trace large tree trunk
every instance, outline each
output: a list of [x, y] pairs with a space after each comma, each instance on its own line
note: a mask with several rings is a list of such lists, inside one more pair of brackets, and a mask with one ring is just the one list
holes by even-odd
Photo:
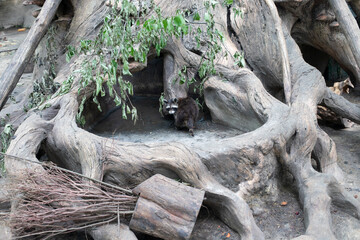
[[[38, 113], [30, 110], [29, 116], [18, 128], [7, 152], [9, 154], [37, 160], [36, 155], [40, 147], [45, 151], [50, 160], [61, 166], [95, 179], [106, 181], [123, 186], [135, 186], [157, 173], [176, 177], [206, 191], [205, 205], [211, 207], [221, 220], [238, 233], [241, 239], [265, 239], [264, 233], [257, 225], [250, 208], [245, 200], [256, 194], [274, 186], [278, 165], [289, 171], [295, 180], [299, 199], [304, 211], [305, 232], [297, 239], [335, 239], [331, 222], [330, 204], [337, 205], [356, 218], [360, 218], [360, 203], [344, 189], [342, 172], [337, 163], [337, 156], [334, 142], [318, 125], [316, 116], [318, 103], [322, 102], [337, 114], [360, 124], [360, 107], [327, 89], [325, 80], [320, 71], [305, 61], [298, 45], [305, 44], [319, 49], [335, 59], [355, 80], [359, 87], [360, 79], [358, 38], [360, 31], [348, 9], [345, 0], [327, 1], [247, 0], [234, 2], [232, 6], [243, 9], [244, 17], [235, 16], [233, 9], [217, 5], [215, 20], [218, 29], [224, 33], [224, 46], [231, 53], [244, 50], [247, 68], [236, 68], [231, 58], [219, 60], [216, 65], [217, 75], [211, 76], [205, 83], [204, 97], [213, 121], [247, 132], [234, 137], [210, 140], [196, 149], [177, 142], [157, 143], [129, 143], [98, 136], [79, 127], [75, 120], [81, 98], [78, 94], [77, 85], [68, 93], [48, 101], [51, 106]], [[164, 62], [163, 84], [166, 97], [183, 97], [187, 95], [186, 86], [173, 86], [173, 77], [184, 64], [189, 68], [197, 66], [201, 59], [198, 52], [190, 50], [185, 40], [173, 38], [164, 49]], [[75, 14], [65, 41], [74, 44], [80, 39], [94, 36], [107, 10], [102, 1], [72, 0]], [[332, 30], [330, 26], [314, 19], [314, 11], [322, 5], [333, 9], [340, 24], [339, 30]], [[177, 9], [191, 9], [195, 1], [183, 0], [154, 0], [166, 16], [174, 15]], [[62, 83], [86, 58], [82, 56], [68, 64], [61, 65], [56, 80]], [[8, 176], [20, 175], [22, 169], [35, 167], [15, 159], [7, 157], [5, 161]], [[110, 234], [103, 226], [91, 231], [96, 233], [97, 240]], [[239, 178], [246, 171], [250, 172], [246, 180]], [[317, 162], [317, 170], [312, 166], [312, 158]], [[199, 7], [204, 3], [198, 0]], [[353, 1], [355, 7], [359, 1]]]

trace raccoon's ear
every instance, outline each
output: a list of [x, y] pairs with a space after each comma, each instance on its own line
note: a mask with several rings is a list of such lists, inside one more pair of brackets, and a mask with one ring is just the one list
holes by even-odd
[[164, 99], [163, 98], [163, 103], [168, 103], [168, 100]]
[[173, 100], [174, 103], [177, 103], [178, 101], [177, 97], [176, 99], [175, 97]]

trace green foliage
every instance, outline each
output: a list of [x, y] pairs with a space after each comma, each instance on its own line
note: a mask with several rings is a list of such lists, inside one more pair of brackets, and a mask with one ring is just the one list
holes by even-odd
[[69, 92], [72, 86], [74, 79], [74, 75], [70, 75], [67, 79], [67, 80], [64, 81], [60, 87], [60, 88], [57, 92], [55, 96], [63, 95]]
[[[50, 27], [46, 36], [46, 43], [47, 56], [45, 60], [49, 64], [48, 69], [44, 70], [42, 78], [39, 80], [35, 80], [33, 84], [33, 91], [29, 97], [30, 101], [29, 101], [28, 105], [24, 106], [24, 110], [27, 111], [32, 108], [37, 107], [43, 104], [46, 100], [50, 99], [53, 94], [59, 88], [60, 84], [54, 82], [56, 75], [55, 68], [56, 58], [57, 60], [56, 50], [58, 47], [55, 39], [56, 29], [55, 27]], [[50, 105], [44, 105], [40, 110], [49, 106]]]
[[235, 18], [239, 16], [242, 18], [243, 18], [243, 13], [241, 9], [237, 8], [233, 7], [235, 8], [232, 8], [233, 12], [234, 12], [234, 16]]
[[164, 94], [163, 92], [162, 92], [159, 99], [159, 111], [161, 114], [162, 116], [163, 114], [163, 104], [165, 99]]
[[[200, 16], [199, 12], [194, 12], [191, 17], [196, 23], [187, 21], [188, 11], [177, 11], [175, 16], [163, 17], [160, 8], [156, 7], [152, 4], [147, 7], [143, 7], [138, 11], [135, 5], [128, 0], [122, 0], [121, 9], [119, 10], [113, 7], [110, 13], [105, 17], [103, 25], [97, 36], [94, 40], [82, 40], [77, 47], [69, 46], [66, 57], [69, 62], [73, 56], [82, 54], [88, 57], [77, 72], [81, 76], [79, 82], [79, 94], [85, 88], [90, 85], [94, 87], [92, 98], [93, 102], [97, 104], [100, 111], [101, 109], [98, 98], [103, 96], [107, 93], [112, 97], [117, 106], [121, 106], [122, 112], [122, 118], [127, 119], [130, 114], [133, 121], [137, 121], [137, 113], [136, 109], [132, 104], [130, 98], [133, 94], [133, 85], [122, 77], [126, 75], [131, 75], [130, 68], [130, 61], [145, 63], [151, 47], [154, 47], [157, 55], [159, 56], [162, 50], [167, 44], [168, 39], [173, 36], [179, 38], [185, 35], [195, 33], [198, 48], [200, 45], [200, 35], [203, 31], [199, 28], [192, 29], [190, 24], [197, 24], [202, 18], [207, 27], [206, 31], [208, 47], [199, 65], [198, 72], [201, 82], [199, 92], [202, 93], [204, 83], [208, 76], [216, 73], [215, 68], [215, 58], [222, 50], [221, 45], [224, 39], [224, 35], [215, 27], [214, 14], [213, 12], [218, 2], [214, 0], [205, 1], [205, 7], [206, 11], [204, 16]], [[179, 71], [178, 78], [181, 84], [186, 83], [190, 85], [196, 82], [195, 78], [187, 79], [187, 67], [183, 66], [182, 70]], [[64, 83], [60, 91], [62, 95], [70, 90], [74, 78], [73, 76]], [[77, 119], [79, 124], [84, 124], [84, 118], [81, 117], [86, 99], [84, 97], [80, 104]], [[229, 7], [234, 2], [227, 0], [222, 3]], [[153, 10], [155, 14], [152, 14], [149, 18], [148, 10]], [[119, 86], [119, 91], [115, 90], [115, 85]], [[119, 5], [115, 2], [114, 6]]]
[[[10, 144], [11, 139], [14, 133], [14, 130], [12, 125], [10, 124], [6, 124], [4, 127], [4, 128], [0, 135], [1, 147], [1, 152], [4, 153], [5, 153], [8, 148]], [[5, 173], [4, 160], [3, 162], [4, 158], [3, 155], [0, 155], [0, 175], [2, 175]]]
[[84, 105], [86, 101], [86, 96], [83, 96], [82, 100], [79, 107], [78, 114], [76, 115], [76, 119], [77, 123], [83, 126], [84, 124], [85, 126], [85, 119], [83, 115], [82, 114], [82, 113], [84, 109]]
[[226, 0], [224, 1], [227, 6], [229, 6], [233, 4], [233, 0]]
[[240, 67], [245, 67], [245, 62], [244, 53], [242, 53], [236, 52], [233, 57], [234, 57], [235, 61], [235, 64], [239, 66]]

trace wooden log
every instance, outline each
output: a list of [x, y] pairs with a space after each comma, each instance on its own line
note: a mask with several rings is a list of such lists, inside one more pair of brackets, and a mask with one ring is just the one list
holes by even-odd
[[2, 109], [6, 102], [9, 96], [14, 89], [20, 78], [26, 66], [38, 45], [42, 38], [45, 34], [56, 12], [61, 0], [47, 0], [44, 5], [39, 15], [34, 24], [31, 28], [27, 36], [18, 49], [14, 55], [11, 61], [4, 72], [0, 78], [0, 110]]
[[204, 198], [205, 191], [190, 187], [158, 174], [150, 178], [146, 181], [136, 187], [133, 191], [136, 194], [141, 194], [136, 205], [134, 213], [130, 222], [130, 228], [133, 230], [138, 231], [157, 237], [165, 239], [189, 239], [196, 221], [197, 216]]

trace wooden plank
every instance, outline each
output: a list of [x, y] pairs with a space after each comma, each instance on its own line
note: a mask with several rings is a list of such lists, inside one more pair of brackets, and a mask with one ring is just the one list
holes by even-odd
[[141, 194], [130, 222], [130, 228], [134, 230], [165, 239], [189, 239], [196, 221], [204, 196], [205, 192], [201, 190], [190, 187], [168, 178], [161, 175], [157, 174], [141, 184], [132, 191], [136, 194]]
[[11, 61], [8, 65], [6, 69], [0, 78], [0, 110], [2, 109], [6, 102], [9, 96], [12, 92], [16, 86], [20, 78], [23, 73], [26, 66], [42, 38], [45, 34], [56, 12], [61, 0], [47, 0], [44, 5], [37, 19], [36, 19], [27, 36], [18, 49], [14, 55]]

